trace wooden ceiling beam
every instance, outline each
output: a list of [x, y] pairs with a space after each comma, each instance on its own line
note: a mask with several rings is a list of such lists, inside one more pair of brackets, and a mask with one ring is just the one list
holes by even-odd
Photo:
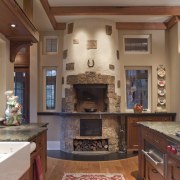
[[56, 26], [56, 30], [65, 30], [66, 28], [66, 23], [57, 23]]
[[[52, 15], [66, 16], [75, 15], [180, 15], [180, 6], [139, 6], [119, 7], [111, 6], [112, 7], [106, 6], [62, 6], [60, 7], [51, 7], [48, 9], [48, 13]], [[48, 1], [46, 0], [41, 0], [41, 3], [44, 4], [43, 2]]]
[[53, 16], [50, 12], [50, 8], [49, 4], [47, 0], [40, 0], [41, 3], [50, 21], [54, 29], [56, 29], [57, 24], [55, 19], [54, 14]]
[[180, 21], [180, 16], [173, 16], [169, 21], [165, 23], [168, 29], [175, 25], [176, 23]]
[[167, 29], [166, 25], [163, 23], [147, 23], [131, 22], [117, 22], [116, 25], [116, 29], [125, 30], [163, 30]]

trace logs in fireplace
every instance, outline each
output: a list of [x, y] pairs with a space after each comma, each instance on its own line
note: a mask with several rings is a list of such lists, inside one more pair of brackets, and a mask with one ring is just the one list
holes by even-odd
[[96, 140], [88, 139], [74, 139], [73, 144], [74, 147], [74, 151], [108, 151], [108, 140], [106, 139], [94, 139]]

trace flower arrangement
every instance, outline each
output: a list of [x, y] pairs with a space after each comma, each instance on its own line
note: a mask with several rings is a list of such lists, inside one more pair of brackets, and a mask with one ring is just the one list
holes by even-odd
[[133, 108], [135, 114], [136, 113], [142, 113], [143, 109], [143, 108], [144, 107], [139, 104], [135, 104]]
[[21, 106], [18, 102], [18, 96], [15, 96], [13, 92], [14, 91], [8, 90], [10, 91], [6, 91], [5, 93], [7, 101], [7, 103], [6, 101], [7, 107], [5, 111], [5, 118], [6, 120], [4, 122], [5, 125], [20, 125], [22, 115], [21, 111], [22, 107]]

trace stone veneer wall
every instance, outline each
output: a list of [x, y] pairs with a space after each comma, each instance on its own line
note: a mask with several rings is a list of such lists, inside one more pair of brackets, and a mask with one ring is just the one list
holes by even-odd
[[75, 106], [77, 102], [76, 96], [75, 94], [75, 90], [73, 87], [73, 85], [78, 84], [106, 84], [107, 86], [107, 103], [108, 107], [107, 111], [110, 112], [120, 112], [120, 96], [118, 96], [115, 92], [115, 77], [110, 75], [103, 75], [99, 73], [93, 72], [86, 72], [81, 74], [75, 75], [71, 75], [67, 76], [67, 80], [66, 81], [69, 86], [70, 84], [70, 88], [66, 88], [65, 91], [65, 97], [62, 102], [63, 111], [66, 112], [74, 112], [75, 110]]
[[[74, 151], [73, 144], [73, 139], [108, 139], [109, 148], [109, 152], [117, 152], [119, 149], [119, 138], [120, 140], [119, 134], [120, 124], [119, 126], [120, 121], [119, 121], [118, 117], [109, 116], [102, 118], [102, 136], [80, 136], [80, 119], [83, 117], [79, 116], [71, 116], [69, 117], [62, 117], [60, 121], [60, 128], [61, 126], [60, 135], [60, 149], [63, 151], [68, 152], [72, 152]], [[95, 118], [90, 115], [88, 117], [86, 114], [86, 118], [92, 119]]]

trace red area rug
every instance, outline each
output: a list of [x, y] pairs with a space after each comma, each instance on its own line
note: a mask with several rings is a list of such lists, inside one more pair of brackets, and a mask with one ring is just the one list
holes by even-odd
[[67, 173], [63, 176], [62, 180], [125, 180], [124, 176], [122, 174], [118, 173]]

